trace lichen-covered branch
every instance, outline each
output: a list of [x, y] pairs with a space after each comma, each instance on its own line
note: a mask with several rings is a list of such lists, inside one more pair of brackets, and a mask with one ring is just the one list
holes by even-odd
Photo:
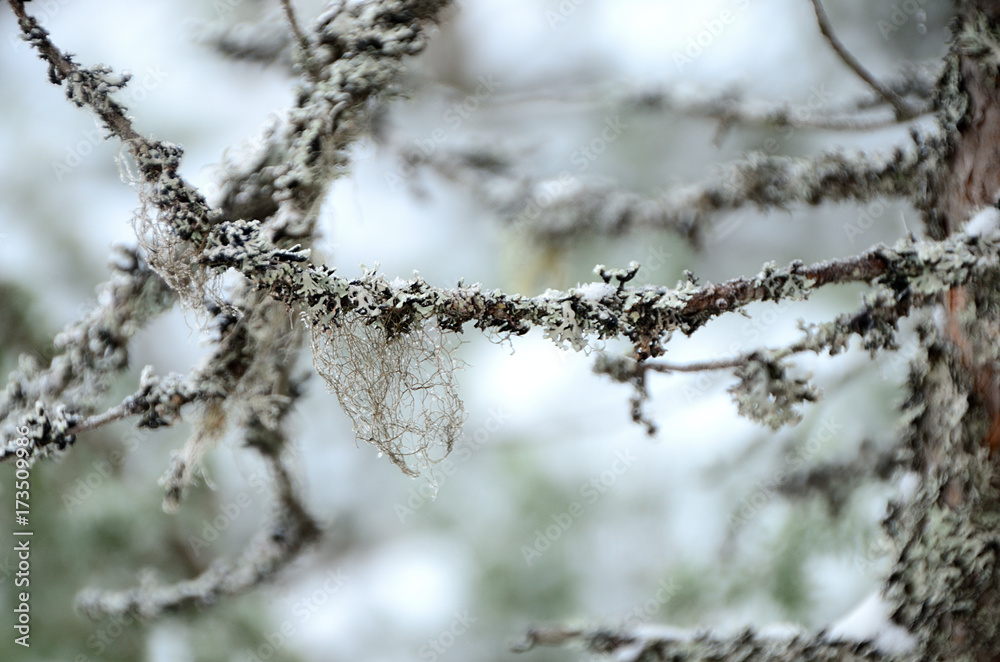
[[287, 332], [279, 304], [264, 300], [246, 288], [239, 289], [234, 299], [235, 309], [243, 313], [239, 319], [224, 313], [220, 317], [216, 350], [202, 366], [184, 381], [174, 376], [161, 380], [144, 371], [141, 390], [119, 406], [143, 414], [139, 424], [151, 427], [173, 423], [182, 405], [195, 401], [203, 403], [205, 411], [185, 449], [176, 455], [162, 482], [166, 492], [164, 506], [169, 512], [177, 509], [204, 453], [228, 426], [240, 430], [245, 445], [261, 454], [270, 467], [277, 504], [271, 521], [264, 526], [246, 552], [234, 563], [218, 561], [199, 577], [167, 586], [151, 583], [120, 593], [91, 589], [77, 599], [81, 610], [94, 618], [137, 614], [146, 620], [190, 606], [206, 607], [214, 604], [222, 597], [241, 594], [270, 579], [318, 538], [321, 532], [295, 491], [293, 482], [281, 458], [287, 442], [281, 426], [303, 390], [293, 371], [302, 342], [302, 333]]
[[[74, 428], [79, 417], [95, 410], [116, 376], [126, 369], [128, 362], [128, 343], [146, 322], [168, 309], [176, 300], [174, 293], [143, 261], [134, 251], [118, 247], [111, 258], [112, 278], [98, 288], [96, 305], [86, 316], [70, 325], [56, 337], [55, 344], [60, 353], [45, 368], [29, 357], [23, 358], [18, 370], [12, 374], [5, 390], [0, 396], [0, 419], [5, 445], [0, 451], [0, 463], [12, 457], [8, 442], [18, 436], [14, 429], [27, 423], [34, 434], [32, 452], [47, 450], [50, 445], [60, 449], [74, 440]], [[51, 403], [62, 402], [62, 414], [47, 411], [35, 403]]]
[[729, 637], [716, 636], [706, 632], [664, 627], [643, 627], [635, 631], [606, 629], [580, 630], [560, 628], [536, 628], [529, 631], [525, 642], [514, 649], [523, 652], [542, 645], [550, 646], [581, 645], [587, 652], [604, 656], [613, 655], [614, 659], [630, 662], [672, 662], [679, 659], [688, 662], [712, 662], [724, 660], [750, 660], [764, 662], [885, 662], [910, 659], [905, 656], [892, 655], [879, 650], [871, 642], [832, 641], [822, 636], [803, 632], [795, 635], [761, 633], [748, 629]]
[[[918, 325], [919, 346], [906, 386], [908, 397], [900, 412], [903, 432], [898, 455], [881, 460], [890, 466], [903, 466], [911, 473], [897, 500], [891, 503], [885, 524], [896, 559], [880, 594], [885, 613], [875, 623], [875, 636], [828, 648], [824, 633], [765, 641], [749, 632], [728, 638], [671, 632], [583, 631], [554, 628], [529, 632], [529, 644], [561, 645], [575, 640], [591, 651], [630, 660], [831, 659], [914, 659], [991, 660], [1000, 648], [1000, 575], [996, 570], [1000, 548], [1000, 491], [996, 477], [1000, 419], [998, 399], [1000, 352], [997, 348], [1000, 272], [993, 257], [993, 246], [966, 282], [940, 288], [925, 300], [940, 303], [939, 315]], [[931, 236], [939, 239], [976, 238], [984, 226], [995, 232], [997, 192], [997, 130], [1000, 105], [996, 83], [1000, 67], [1000, 4], [990, 0], [960, 1], [951, 54], [937, 90], [936, 108], [944, 137], [936, 162], [939, 172], [928, 171], [925, 217]], [[876, 645], [880, 642], [901, 644], [891, 650]], [[885, 631], [896, 631], [897, 636], [884, 638]]]
[[308, 514], [295, 492], [288, 471], [277, 456], [265, 454], [269, 462], [277, 501], [274, 514], [236, 562], [217, 561], [201, 575], [193, 579], [163, 586], [151, 578], [138, 587], [120, 592], [91, 589], [81, 593], [77, 601], [78, 609], [92, 618], [135, 616], [147, 620], [192, 607], [211, 608], [222, 598], [243, 594], [271, 578], [301, 554], [321, 534], [318, 526]]
[[559, 345], [582, 349], [590, 338], [626, 337], [633, 342], [639, 360], [662, 354], [662, 340], [675, 330], [689, 335], [716, 316], [738, 310], [754, 301], [801, 300], [818, 288], [837, 283], [864, 282], [882, 284], [898, 294], [932, 295], [966, 281], [978, 270], [996, 263], [997, 235], [979, 236], [958, 235], [941, 242], [916, 242], [906, 239], [892, 248], [878, 246], [856, 256], [807, 265], [798, 261], [780, 269], [771, 262], [756, 276], [699, 286], [693, 276], [673, 289], [653, 287], [634, 288], [625, 286], [639, 271], [636, 263], [626, 270], [598, 269], [603, 281], [562, 292], [551, 291], [534, 298], [483, 290], [479, 285], [436, 289], [417, 276], [409, 281], [392, 283], [372, 271], [355, 280], [339, 276], [334, 269], [308, 263], [308, 251], [268, 247], [253, 224], [243, 221], [221, 225], [209, 241], [202, 260], [217, 268], [232, 267], [250, 279], [256, 287], [304, 313], [315, 329], [331, 328], [345, 311], [356, 311], [371, 323], [378, 322], [392, 335], [407, 333], [423, 320], [434, 318], [441, 329], [459, 332], [469, 321], [482, 330], [519, 335], [536, 326]]
[[256, 156], [242, 164], [229, 166], [221, 189], [220, 202], [226, 220], [262, 219], [274, 216], [284, 204], [283, 217], [274, 223], [279, 236], [298, 237], [303, 231], [301, 224], [314, 222], [312, 215], [330, 181], [344, 172], [348, 163], [346, 148], [365, 131], [368, 125], [368, 101], [374, 97], [391, 95], [397, 90], [396, 79], [400, 71], [402, 58], [420, 53], [427, 44], [426, 24], [435, 19], [450, 3], [446, 0], [380, 0], [371, 3], [348, 6], [336, 2], [317, 20], [310, 36], [310, 66], [322, 72], [318, 78], [304, 81], [298, 93], [298, 101], [283, 125], [270, 134]]
[[[721, 123], [724, 130], [733, 126], [762, 127], [832, 131], [865, 131], [903, 122], [895, 115], [886, 115], [884, 111], [873, 114], [887, 104], [886, 99], [876, 92], [847, 102], [832, 99], [833, 95], [821, 84], [810, 96], [806, 104], [778, 103], [756, 99], [746, 99], [737, 91], [702, 93], [682, 91], [669, 87], [649, 87], [626, 93], [622, 104], [627, 108], [677, 113], [696, 119], [712, 119]], [[921, 114], [931, 112], [937, 76], [924, 67], [906, 64], [898, 76], [882, 83], [898, 98], [906, 99]]]
[[[25, 37], [49, 65], [49, 76], [52, 83], [65, 85], [68, 98], [77, 105], [91, 108], [107, 131], [127, 145], [139, 171], [143, 200], [158, 211], [158, 219], [140, 224], [152, 267], [190, 303], [201, 301], [206, 283], [193, 258], [201, 250], [208, 229], [222, 218], [268, 218], [284, 205], [285, 217], [275, 224], [281, 233], [303, 233], [299, 225], [314, 222], [315, 207], [326, 187], [347, 163], [344, 148], [358, 136], [364, 125], [365, 103], [372, 95], [390, 92], [402, 57], [418, 53], [427, 44], [422, 26], [448, 4], [447, 0], [388, 0], [347, 8], [338, 4], [320, 18], [314, 31], [315, 48], [311, 49], [310, 65], [323, 73], [317, 80], [305, 81], [281, 139], [270, 142], [247, 180], [234, 173], [224, 190], [223, 209], [212, 209], [201, 194], [178, 174], [182, 151], [178, 146], [142, 137], [132, 126], [123, 106], [110, 95], [127, 83], [127, 78], [114, 76], [108, 68], [83, 69], [52, 43], [46, 30], [27, 12], [22, 0], [9, 0]], [[243, 214], [250, 207], [256, 214]]]
[[837, 354], [846, 348], [852, 335], [857, 335], [873, 356], [877, 351], [896, 348], [895, 330], [898, 320], [910, 312], [911, 307], [929, 301], [926, 296], [913, 296], [907, 291], [898, 297], [887, 290], [867, 300], [865, 308], [857, 313], [840, 315], [835, 321], [819, 324], [800, 324], [805, 336], [796, 342], [781, 348], [769, 349], [760, 348], [727, 358], [682, 364], [677, 364], [655, 359], [639, 361], [629, 357], [601, 353], [595, 362], [594, 372], [607, 375], [616, 381], [632, 385], [632, 421], [644, 425], [651, 436], [657, 427], [643, 409], [649, 398], [646, 386], [648, 373], [695, 372], [732, 369], [738, 380], [729, 390], [741, 414], [776, 430], [785, 425], [797, 423], [802, 419], [797, 406], [805, 402], [815, 401], [819, 394], [806, 380], [788, 375], [788, 357], [805, 352]]
[[645, 196], [626, 191], [611, 182], [580, 178], [566, 171], [550, 178], [526, 177], [506, 159], [485, 148], [428, 155], [413, 153], [407, 157], [412, 164], [426, 163], [447, 177], [482, 192], [484, 199], [515, 227], [547, 240], [620, 234], [644, 230], [670, 230], [697, 241], [713, 217], [721, 213], [747, 208], [765, 210], [786, 209], [800, 204], [815, 205], [827, 202], [866, 202], [880, 198], [908, 199], [921, 206], [927, 177], [937, 163], [937, 138], [914, 133], [914, 145], [884, 154], [831, 152], [806, 159], [751, 152], [741, 159], [718, 167], [712, 178], [704, 182], [674, 187], [657, 196]]
[[[208, 228], [222, 217], [234, 217], [242, 204], [259, 208], [262, 203], [253, 193], [264, 193], [276, 211], [278, 200], [296, 200], [296, 208], [307, 209], [314, 206], [325, 184], [345, 162], [342, 150], [356, 135], [356, 124], [370, 95], [391, 91], [391, 80], [398, 71], [400, 57], [420, 51], [424, 44], [421, 22], [433, 17], [447, 2], [406, 2], [391, 0], [345, 9], [337, 5], [320, 20], [316, 33], [317, 51], [323, 56], [324, 80], [308, 84], [293, 122], [283, 136], [282, 150], [273, 142], [264, 152], [280, 164], [269, 168], [267, 181], [283, 180], [278, 184], [261, 188], [261, 171], [253, 172], [254, 191], [248, 191], [237, 174], [227, 190], [234, 192], [219, 209], [211, 209], [200, 193], [177, 174], [182, 150], [175, 145], [142, 138], [134, 129], [124, 107], [110, 95], [128, 82], [126, 77], [115, 77], [107, 68], [83, 69], [52, 43], [46, 30], [26, 12], [24, 2], [9, 0], [25, 37], [48, 64], [50, 81], [66, 86], [67, 95], [76, 105], [90, 107], [107, 131], [128, 146], [138, 168], [140, 193], [145, 203], [157, 210], [159, 219], [142, 224], [149, 263], [162, 278], [160, 311], [173, 303], [173, 292], [178, 292], [190, 303], [199, 303], [206, 293], [204, 269], [194, 260]], [[42, 409], [33, 413], [33, 430], [40, 431], [39, 446], [55, 441], [60, 446], [73, 440], [67, 432], [80, 422], [79, 417], [93, 411], [93, 404], [68, 399], [71, 412], [50, 421]], [[77, 379], [104, 380], [108, 377], [100, 365], [113, 359], [117, 370], [125, 366], [124, 344], [139, 326], [130, 323], [125, 336], [115, 327], [101, 333], [104, 343], [114, 343], [112, 348], [93, 347], [94, 352], [105, 350], [94, 371], [85, 368], [86, 355], [78, 361]], [[0, 404], [0, 418], [7, 419], [13, 408], [35, 408], [35, 401], [56, 399], [66, 385], [38, 387], [24, 383], [24, 378], [13, 386]], [[124, 322], [131, 322], [133, 309], [148, 300], [136, 292], [122, 292], [94, 315], [125, 316]], [[78, 343], [86, 348], [86, 334], [101, 332], [97, 320], [89, 319], [72, 328], [84, 336]], [[269, 221], [269, 235], [274, 237], [291, 234], [288, 218]], [[49, 372], [58, 380], [69, 380], [73, 374], [63, 365], [67, 359], [57, 358]], [[327, 136], [330, 140], [324, 151], [330, 154], [324, 170], [316, 160]], [[19, 421], [5, 420], [5, 437], [10, 438]], [[95, 397], [104, 391], [88, 384], [79, 391]], [[140, 323], [155, 313], [140, 310], [136, 318]], [[147, 278], [125, 286], [141, 289]], [[299, 175], [290, 175], [289, 164], [297, 164]], [[296, 236], [306, 238], [309, 229], [298, 228]], [[336, 98], [337, 112], [333, 112], [332, 98]], [[316, 185], [304, 186], [306, 178]], [[31, 365], [25, 372], [38, 372]]]
[[[106, 387], [110, 372], [125, 368], [124, 343], [152, 313], [140, 315], [147, 293], [128, 290], [128, 285], [141, 288], [147, 279], [133, 278], [116, 290], [97, 312], [125, 318], [100, 339], [115, 352], [89, 338], [89, 347], [112, 366], [90, 372], [85, 365], [74, 374], [57, 373], [60, 382], [15, 390], [17, 401], [5, 407], [5, 416], [33, 404], [34, 411], [21, 418], [28, 430], [31, 453], [72, 442], [75, 435], [139, 413], [139, 426], [171, 425], [185, 405], [198, 402], [202, 408], [191, 437], [162, 480], [166, 488], [165, 508], [177, 508], [202, 456], [227, 427], [239, 427], [248, 446], [257, 450], [271, 463], [279, 504], [275, 520], [235, 565], [219, 563], [198, 578], [171, 586], [145, 586], [120, 594], [93, 592], [81, 597], [81, 606], [93, 616], [139, 613], [147, 617], [193, 605], [211, 605], [221, 596], [238, 594], [256, 586], [295, 558], [319, 532], [292, 489], [292, 482], [280, 459], [285, 442], [280, 423], [301, 393], [301, 378], [291, 373], [302, 344], [302, 333], [288, 330], [283, 306], [244, 286], [237, 286], [229, 303], [209, 301], [206, 308], [220, 317], [218, 346], [208, 361], [187, 377], [156, 378], [144, 370], [139, 391], [105, 413], [89, 416]], [[271, 142], [264, 156], [275, 160], [267, 172], [272, 213], [261, 216], [260, 230], [275, 240], [289, 235], [308, 245], [318, 199], [347, 162], [342, 151], [357, 135], [369, 96], [390, 93], [401, 57], [419, 52], [425, 44], [423, 25], [448, 2], [386, 0], [347, 8], [337, 4], [320, 19], [313, 48], [290, 15], [310, 79], [303, 86], [298, 109], [293, 112], [280, 151]], [[112, 93], [128, 81], [105, 68], [83, 69], [53, 45], [46, 31], [25, 11], [24, 2], [9, 0], [25, 36], [49, 65], [51, 82], [64, 85], [74, 104], [91, 108], [109, 134], [122, 140], [135, 164], [136, 180], [143, 205], [138, 229], [151, 266], [162, 279], [150, 274], [163, 293], [162, 309], [173, 303], [178, 292], [189, 305], [199, 305], [209, 292], [205, 264], [196, 258], [211, 227], [234, 212], [230, 203], [261, 205], [246, 190], [213, 209], [199, 192], [177, 174], [182, 151], [177, 146], [141, 137]], [[88, 402], [57, 401], [74, 379], [105, 380], [81, 387]], [[99, 316], [72, 327], [81, 334], [103, 332]], [[133, 271], [146, 269], [137, 254]], [[60, 356], [48, 372], [63, 368]], [[150, 207], [156, 212], [156, 219], [147, 218]]]
[[[853, 109], [848, 112], [822, 111], [789, 103], [778, 104], [754, 100], [745, 100], [731, 93], [712, 96], [700, 96], [682, 95], [670, 90], [659, 90], [647, 89], [633, 95], [632, 102], [636, 107], [678, 113], [697, 119], [711, 119], [720, 122], [724, 131], [734, 126], [803, 129], [812, 129], [825, 131], [865, 132], [900, 123], [900, 119], [894, 115], [888, 115], [883, 111], [877, 114]], [[931, 112], [928, 104], [921, 112]]]

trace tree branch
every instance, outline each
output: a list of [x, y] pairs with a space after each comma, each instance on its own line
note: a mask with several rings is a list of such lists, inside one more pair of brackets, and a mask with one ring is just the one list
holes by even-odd
[[[633, 96], [633, 104], [638, 107], [672, 111], [700, 119], [707, 118], [717, 120], [726, 128], [734, 124], [753, 127], [812, 129], [828, 131], [863, 132], [883, 128], [903, 121], [897, 116], [862, 114], [857, 110], [847, 113], [833, 114], [828, 111], [820, 112], [811, 108], [807, 111], [790, 103], [777, 104], [760, 101], [748, 101], [726, 94], [697, 98], [686, 98], [665, 90], [645, 90]], [[931, 112], [929, 105], [917, 111], [915, 116]]]
[[715, 214], [751, 207], [763, 210], [784, 209], [797, 204], [816, 205], [825, 202], [866, 202], [881, 198], [909, 199], [920, 206], [926, 189], [923, 183], [937, 161], [937, 138], [914, 135], [917, 148], [899, 149], [887, 154], [829, 152], [812, 158], [801, 158], [750, 153], [742, 159], [719, 167], [715, 176], [702, 183], [677, 186], [653, 198], [625, 191], [610, 182], [580, 179], [566, 171], [550, 179], [527, 177], [515, 170], [510, 160], [485, 147], [465, 152], [443, 152], [428, 156], [415, 151], [405, 157], [411, 165], [426, 163], [446, 177], [480, 191], [485, 200], [516, 228], [550, 241], [606, 235], [615, 236], [644, 229], [673, 231], [697, 241]]
[[846, 48], [837, 37], [820, 0], [811, 0], [820, 30], [823, 35], [842, 61], [850, 68], [878, 94], [896, 110], [897, 119], [901, 121], [914, 117], [922, 112], [912, 107], [891, 89], [884, 85], [867, 70]]
[[206, 571], [196, 578], [170, 585], [160, 585], [151, 580], [136, 588], [118, 592], [90, 589], [81, 593], [77, 600], [78, 608], [93, 619], [112, 617], [137, 616], [146, 620], [193, 607], [205, 608], [214, 606], [221, 598], [243, 594], [270, 579], [293, 561], [319, 537], [320, 529], [307, 512], [295, 492], [288, 471], [277, 456], [264, 454], [270, 466], [277, 503], [271, 523], [263, 528], [248, 546], [246, 552], [233, 564], [217, 561]]
[[616, 660], [640, 662], [667, 662], [682, 659], [688, 662], [707, 662], [719, 660], [753, 660], [763, 662], [797, 662], [803, 660], [818, 662], [887, 662], [896, 658], [878, 651], [869, 642], [844, 642], [824, 640], [822, 636], [802, 634], [790, 637], [771, 636], [748, 629], [730, 637], [721, 637], [695, 631], [664, 627], [646, 627], [635, 631], [604, 629], [587, 630], [563, 628], [535, 628], [528, 631], [525, 643], [514, 648], [515, 652], [524, 652], [538, 646], [562, 646], [572, 642], [580, 644], [590, 653], [601, 655], [614, 655]]
[[784, 359], [807, 350], [818, 354], [827, 351], [832, 356], [846, 349], [851, 335], [860, 336], [864, 347], [874, 355], [876, 351], [896, 348], [895, 331], [898, 320], [910, 312], [911, 307], [924, 303], [928, 296], [913, 297], [908, 291], [899, 296], [885, 292], [867, 301], [862, 312], [842, 315], [832, 322], [808, 325], [799, 322], [805, 337], [794, 343], [777, 349], [757, 349], [725, 359], [684, 364], [677, 364], [654, 360], [638, 361], [627, 357], [601, 353], [595, 363], [593, 372], [607, 375], [616, 381], [632, 385], [631, 412], [633, 421], [644, 426], [652, 437], [657, 427], [643, 409], [649, 398], [646, 383], [648, 372], [695, 372], [734, 368], [738, 382], [728, 389], [741, 413], [751, 419], [775, 429], [801, 419], [797, 406], [807, 401], [816, 401], [818, 393], [806, 380], [789, 377]]
[[[137, 252], [117, 246], [111, 260], [112, 277], [97, 288], [97, 305], [78, 321], [71, 324], [55, 338], [56, 347], [62, 351], [45, 369], [32, 360], [22, 359], [20, 367], [10, 377], [7, 387], [0, 395], [0, 414], [4, 443], [0, 451], [0, 462], [12, 459], [14, 447], [9, 444], [17, 437], [16, 431], [26, 416], [38, 419], [31, 427], [39, 436], [32, 450], [38, 450], [55, 440], [54, 428], [35, 403], [49, 403], [60, 400], [79, 416], [94, 410], [111, 385], [112, 379], [128, 367], [128, 343], [143, 325], [171, 307], [177, 298], [163, 280], [148, 267]], [[60, 446], [72, 441], [73, 432], [59, 436]]]
[[877, 246], [857, 256], [826, 261], [807, 266], [797, 261], [782, 269], [768, 263], [759, 275], [699, 286], [691, 279], [674, 289], [624, 287], [640, 268], [635, 263], [627, 270], [599, 270], [604, 282], [533, 298], [483, 291], [479, 285], [445, 289], [432, 287], [418, 277], [402, 285], [395, 285], [371, 271], [359, 279], [342, 278], [328, 267], [309, 264], [307, 252], [268, 248], [252, 223], [240, 222], [220, 225], [218, 234], [211, 237], [202, 259], [220, 269], [233, 267], [249, 278], [256, 287], [305, 314], [314, 329], [330, 328], [346, 312], [354, 312], [370, 322], [379, 322], [392, 335], [406, 333], [423, 320], [435, 318], [439, 328], [459, 332], [464, 324], [472, 321], [477, 328], [518, 335], [538, 326], [559, 345], [566, 343], [578, 351], [587, 345], [587, 335], [599, 338], [626, 337], [632, 341], [639, 360], [660, 355], [663, 338], [675, 330], [689, 335], [717, 315], [738, 310], [751, 302], [805, 299], [813, 290], [835, 283], [864, 282], [882, 284], [901, 295], [908, 290], [917, 295], [937, 293], [969, 279], [976, 270], [995, 263], [1000, 237], [956, 235], [940, 242], [901, 241], [893, 248]]

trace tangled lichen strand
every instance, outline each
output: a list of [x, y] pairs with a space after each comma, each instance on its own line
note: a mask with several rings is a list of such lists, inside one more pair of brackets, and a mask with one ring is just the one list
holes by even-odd
[[463, 404], [457, 393], [455, 373], [459, 363], [452, 355], [447, 332], [442, 332], [429, 322], [414, 326], [406, 333], [392, 334], [375, 319], [353, 312], [341, 317], [336, 325], [328, 329], [313, 327], [311, 335], [315, 368], [336, 395], [343, 409], [351, 419], [358, 438], [375, 446], [409, 476], [445, 457], [460, 436], [464, 417]]
[[199, 266], [197, 258], [211, 227], [220, 220], [220, 212], [211, 208], [201, 194], [181, 178], [177, 173], [183, 152], [179, 146], [168, 143], [135, 139], [126, 144], [141, 176], [135, 184], [140, 206], [133, 219], [133, 225], [141, 247], [145, 250], [148, 263], [179, 296], [182, 303], [198, 310], [206, 297], [215, 301], [222, 301], [213, 275]]

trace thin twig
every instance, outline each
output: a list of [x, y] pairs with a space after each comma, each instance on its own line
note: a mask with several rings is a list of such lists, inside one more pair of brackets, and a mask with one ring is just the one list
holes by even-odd
[[312, 56], [311, 44], [308, 38], [301, 28], [297, 20], [294, 9], [290, 0], [281, 0], [282, 7], [293, 34], [302, 52], [304, 68], [314, 80], [319, 80], [319, 72], [314, 63]]
[[296, 39], [303, 48], [307, 48], [309, 44], [308, 39], [299, 26], [294, 9], [291, 4], [290, 0], [281, 0], [281, 4], [292, 31]]
[[[652, 108], [658, 110], [668, 110], [700, 119], [707, 117], [741, 124], [810, 129], [829, 131], [864, 131], [881, 128], [898, 122], [901, 118], [878, 116], [866, 112], [884, 105], [887, 100], [880, 94], [867, 94], [862, 98], [835, 106], [825, 105], [822, 113], [809, 108], [807, 113], [799, 113], [794, 105], [742, 99], [734, 92], [681, 94], [669, 88], [644, 88], [623, 90], [605, 85], [586, 85], [501, 94], [490, 98], [490, 105], [501, 107], [537, 105], [549, 107], [552, 111], [563, 113], [569, 108], [578, 107], [583, 110], [599, 107]], [[932, 96], [936, 77], [912, 66], [897, 78], [880, 84], [898, 99], [913, 95], [926, 101]], [[931, 112], [929, 103], [913, 108], [914, 116]]]
[[[666, 90], [640, 90], [614, 96], [601, 86], [580, 88], [558, 89], [501, 95], [489, 100], [492, 105], [505, 107], [538, 104], [550, 104], [558, 112], [566, 112], [568, 106], [579, 106], [585, 109], [607, 105], [609, 96], [618, 104], [671, 111], [699, 119], [711, 118], [724, 122], [744, 125], [829, 131], [860, 132], [883, 128], [900, 122], [900, 117], [861, 113], [858, 109], [819, 113], [813, 112], [799, 113], [793, 105], [741, 100], [729, 94], [686, 99]], [[928, 113], [932, 109], [926, 107], [914, 111], [915, 115]], [[878, 96], [879, 103], [885, 101]]]
[[70, 427], [65, 434], [75, 435], [90, 431], [124, 419], [149, 407], [144, 403], [139, 394], [133, 394], [125, 399], [122, 403], [100, 414], [91, 416]]
[[811, 113], [803, 114], [790, 105], [754, 104], [746, 103], [730, 98], [720, 98], [685, 103], [674, 100], [664, 100], [667, 105], [686, 115], [703, 118], [713, 118], [725, 124], [738, 124], [746, 126], [758, 126], [829, 131], [858, 132], [870, 131], [890, 126], [901, 120], [898, 116], [874, 115], [828, 115]]
[[841, 59], [851, 69], [888, 103], [895, 107], [897, 119], [901, 120], [910, 119], [919, 113], [891, 89], [882, 83], [857, 60], [846, 48], [836, 35], [820, 0], [811, 0], [820, 30], [825, 38]]
[[819, 351], [808, 336], [803, 339], [784, 347], [773, 349], [759, 349], [744, 353], [728, 359], [709, 360], [684, 364], [677, 364], [656, 360], [649, 360], [635, 363], [636, 372], [652, 371], [665, 373], [674, 372], [690, 373], [729, 369], [741, 367], [753, 360], [768, 357], [774, 360], [781, 360], [790, 356], [808, 351]]
[[744, 365], [747, 361], [750, 355], [746, 354], [733, 359], [727, 359], [711, 361], [706, 361], [687, 364], [675, 364], [666, 362], [652, 361], [638, 362], [636, 365], [636, 371], [677, 372], [699, 372], [734, 368]]

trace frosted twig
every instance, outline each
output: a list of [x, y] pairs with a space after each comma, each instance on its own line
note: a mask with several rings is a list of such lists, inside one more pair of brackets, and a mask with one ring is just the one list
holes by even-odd
[[866, 308], [859, 313], [841, 315], [832, 322], [808, 325], [799, 322], [805, 337], [791, 344], [777, 349], [757, 349], [724, 359], [678, 364], [655, 360], [637, 361], [627, 357], [601, 352], [595, 362], [593, 372], [607, 375], [618, 382], [630, 384], [634, 389], [630, 399], [632, 420], [643, 425], [651, 436], [657, 427], [643, 409], [649, 398], [646, 383], [648, 372], [699, 372], [733, 368], [739, 381], [728, 389], [742, 415], [774, 428], [801, 420], [797, 405], [815, 400], [819, 394], [806, 380], [789, 377], [785, 361], [788, 357], [805, 352], [837, 354], [845, 350], [852, 335], [860, 336], [864, 347], [874, 355], [876, 351], [896, 348], [895, 331], [898, 320], [910, 312], [911, 307], [925, 303], [927, 296], [912, 296], [908, 291], [896, 296], [884, 291], [866, 302]]
[[114, 378], [128, 367], [128, 343], [144, 324], [171, 307], [177, 298], [164, 281], [148, 267], [136, 251], [122, 247], [116, 247], [111, 257], [112, 277], [97, 287], [97, 305], [79, 320], [67, 326], [54, 340], [59, 353], [45, 368], [33, 360], [22, 360], [20, 367], [10, 376], [7, 389], [0, 393], [0, 415], [5, 445], [0, 451], [0, 463], [13, 457], [10, 442], [16, 437], [15, 428], [21, 425], [24, 416], [34, 416], [38, 403], [48, 404], [60, 401], [79, 415], [86, 415], [95, 410]]
[[128, 397], [120, 404], [100, 414], [91, 416], [70, 427], [67, 433], [73, 435], [79, 434], [97, 429], [118, 421], [122, 420], [143, 410], [145, 406], [138, 396], [134, 395]]

